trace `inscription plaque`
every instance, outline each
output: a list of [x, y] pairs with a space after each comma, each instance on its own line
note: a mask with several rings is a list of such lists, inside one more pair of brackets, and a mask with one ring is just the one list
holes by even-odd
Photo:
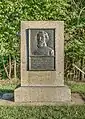
[[31, 57], [31, 69], [38, 70], [54, 70], [54, 57], [41, 57], [43, 56], [39, 57], [38, 56], [36, 57]]
[[28, 67], [27, 65], [27, 70], [55, 70], [55, 44], [54, 46], [55, 42], [55, 29], [27, 29], [27, 45], [28, 43], [27, 51], [28, 55], [26, 56], [28, 56], [27, 63]]

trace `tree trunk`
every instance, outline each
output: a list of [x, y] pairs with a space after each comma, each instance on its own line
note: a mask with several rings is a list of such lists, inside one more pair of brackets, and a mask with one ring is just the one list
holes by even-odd
[[[82, 81], [84, 81], [84, 76], [85, 74], [82, 73]], [[84, 69], [83, 70], [84, 66], [83, 68], [84, 63], [84, 59], [83, 58], [82, 69], [83, 71]]]
[[16, 80], [17, 76], [16, 65], [16, 58], [14, 58], [14, 77]]
[[7, 69], [3, 61], [3, 66], [8, 79], [10, 79]]
[[[80, 68], [82, 71], [83, 67], [83, 58], [81, 58], [80, 64], [81, 64]], [[80, 72], [80, 82], [82, 79], [82, 72]]]
[[11, 80], [11, 71], [12, 67], [11, 62], [11, 56], [9, 54], [9, 76]]

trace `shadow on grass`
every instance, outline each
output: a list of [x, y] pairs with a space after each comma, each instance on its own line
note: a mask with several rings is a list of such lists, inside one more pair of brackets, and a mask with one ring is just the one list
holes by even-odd
[[20, 87], [21, 85], [20, 84], [18, 85], [13, 89], [12, 89], [8, 88], [10, 89], [5, 88], [1, 88], [0, 91], [0, 93], [13, 93], [15, 89]]
[[85, 102], [85, 93], [80, 93], [80, 95], [83, 101]]
[[17, 85], [15, 89], [21, 87], [21, 84], [20, 84], [18, 85]]
[[16, 88], [11, 89], [6, 87], [5, 89], [5, 87], [0, 89], [0, 99], [3, 100], [14, 101], [14, 96], [13, 97], [8, 99], [4, 99], [2, 98], [3, 94], [11, 95], [8, 93], [13, 93], [13, 95], [14, 95], [14, 91], [15, 89], [20, 87], [21, 85], [20, 84], [15, 87]]
[[7, 89], [0, 89], [0, 94], [9, 93], [13, 93], [14, 91], [15, 90]]

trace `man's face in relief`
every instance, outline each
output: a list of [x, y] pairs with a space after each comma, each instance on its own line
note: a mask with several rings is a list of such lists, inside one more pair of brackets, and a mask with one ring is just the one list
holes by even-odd
[[37, 43], [38, 47], [43, 47], [46, 42], [45, 41], [45, 37], [43, 33], [41, 32], [40, 31], [38, 35], [37, 33]]

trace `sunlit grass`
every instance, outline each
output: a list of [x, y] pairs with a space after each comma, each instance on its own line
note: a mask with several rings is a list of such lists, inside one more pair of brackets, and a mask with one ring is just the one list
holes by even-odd
[[85, 105], [79, 106], [75, 105], [77, 106], [72, 105], [74, 106], [0, 106], [0, 119], [85, 119], [85, 115], [84, 111], [85, 109]]

